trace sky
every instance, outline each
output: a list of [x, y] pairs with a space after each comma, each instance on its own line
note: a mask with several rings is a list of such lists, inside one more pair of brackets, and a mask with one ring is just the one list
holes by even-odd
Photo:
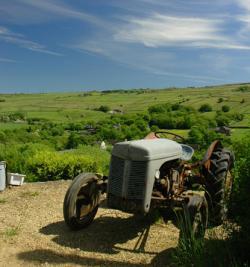
[[139, 88], [156, 88], [198, 86], [250, 82], [250, 0], [136, 0], [0, 0], [0, 93], [99, 90]]

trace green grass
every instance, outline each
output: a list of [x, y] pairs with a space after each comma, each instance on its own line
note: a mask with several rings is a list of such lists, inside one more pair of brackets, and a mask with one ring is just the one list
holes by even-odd
[[232, 134], [231, 132], [232, 138], [232, 140], [237, 141], [238, 139], [238, 141], [242, 139], [243, 138], [248, 135], [249, 137], [250, 135], [250, 129], [232, 129]]
[[0, 130], [12, 130], [16, 129], [23, 128], [27, 127], [27, 123], [21, 123], [9, 122], [3, 123], [5, 122], [0, 122]]
[[21, 197], [35, 197], [39, 195], [39, 192], [37, 191], [25, 191], [27, 192], [22, 192], [21, 195]]
[[[6, 101], [0, 103], [0, 113], [9, 112], [20, 111], [32, 116], [43, 113], [45, 118], [51, 119], [51, 113], [57, 118], [63, 118], [68, 114], [90, 114], [93, 109], [97, 108], [101, 105], [107, 105], [114, 109], [120, 109], [128, 113], [146, 110], [148, 106], [158, 103], [163, 103], [167, 102], [172, 103], [185, 101], [183, 105], [190, 105], [196, 108], [199, 108], [201, 104], [208, 103], [212, 105], [216, 110], [221, 109], [221, 105], [229, 105], [232, 110], [238, 111], [250, 112], [250, 108], [249, 104], [250, 98], [250, 92], [239, 92], [234, 90], [240, 86], [236, 85], [231, 85], [229, 86], [223, 86], [203, 88], [154, 90], [150, 90], [142, 94], [138, 94], [136, 91], [128, 93], [107, 93], [95, 92], [88, 96], [83, 96], [83, 93], [60, 93], [38, 94], [23, 94], [5, 95], [1, 97], [6, 99]], [[224, 99], [222, 103], [218, 103], [218, 99], [220, 96]], [[100, 112], [93, 112], [99, 115], [104, 115]], [[244, 103], [240, 103], [243, 97], [245, 101]]]
[[[62, 123], [88, 121], [92, 120], [97, 121], [105, 118], [109, 118], [110, 114], [94, 110], [105, 104], [112, 109], [118, 109], [126, 113], [133, 113], [145, 111], [151, 105], [163, 103], [180, 103], [184, 105], [193, 107], [197, 109], [203, 104], [208, 103], [213, 107], [213, 111], [203, 115], [209, 119], [215, 115], [215, 111], [220, 110], [223, 105], [229, 105], [230, 111], [243, 113], [244, 117], [243, 121], [234, 124], [234, 126], [250, 126], [250, 91], [244, 92], [237, 91], [240, 85], [231, 85], [197, 88], [166, 89], [158, 90], [146, 90], [143, 92], [134, 91], [126, 92], [113, 92], [109, 93], [95, 92], [54, 93], [42, 94], [7, 94], [1, 95], [1, 99], [5, 99], [5, 102], [0, 102], [0, 115], [12, 112], [23, 112], [27, 118], [40, 118], [55, 122]], [[0, 130], [8, 128], [12, 129], [26, 126], [26, 124], [14, 123], [0, 123]], [[222, 103], [218, 103], [219, 98], [223, 99]]]
[[7, 202], [7, 200], [3, 198], [0, 198], [0, 204], [3, 204]]
[[17, 235], [18, 233], [18, 228], [16, 227], [12, 227], [7, 229], [4, 231], [4, 234], [5, 236], [10, 238]]

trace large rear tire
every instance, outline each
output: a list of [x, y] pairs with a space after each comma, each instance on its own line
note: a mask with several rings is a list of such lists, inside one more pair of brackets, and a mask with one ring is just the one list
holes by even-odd
[[89, 173], [82, 173], [77, 176], [72, 182], [65, 195], [63, 209], [64, 219], [69, 228], [73, 230], [79, 230], [83, 228], [88, 226], [93, 221], [98, 209], [101, 195], [101, 191], [98, 186], [97, 181], [98, 183], [98, 178], [95, 174]]
[[227, 216], [228, 210], [228, 205], [231, 193], [232, 185], [233, 181], [232, 176], [230, 173], [230, 170], [233, 164], [234, 158], [233, 154], [229, 151], [225, 149], [218, 149], [212, 153], [210, 160], [210, 168], [205, 170], [206, 189], [207, 193], [207, 197], [210, 201], [209, 200], [210, 216], [210, 222], [214, 225], [218, 225], [222, 224], [225, 220]]

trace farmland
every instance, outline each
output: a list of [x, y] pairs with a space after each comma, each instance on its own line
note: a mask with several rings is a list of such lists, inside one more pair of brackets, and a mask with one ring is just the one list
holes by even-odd
[[[103, 139], [107, 143], [109, 152], [113, 143], [119, 141], [143, 138], [147, 133], [160, 129], [166, 129], [183, 136], [191, 143], [196, 143], [202, 148], [206, 148], [213, 139], [220, 138], [225, 139], [226, 144], [230, 144], [230, 138], [226, 138], [222, 135], [215, 134], [213, 130], [216, 126], [226, 125], [234, 127], [231, 131], [231, 140], [239, 140], [248, 134], [250, 123], [250, 86], [246, 84], [230, 85], [199, 88], [174, 88], [153, 90], [149, 89], [97, 91], [82, 92], [35, 94], [1, 94], [0, 99], [0, 160], [6, 160], [11, 171], [26, 173], [29, 181], [72, 178], [79, 170], [108, 172], [108, 152], [98, 152], [100, 143]], [[67, 155], [73, 165], [71, 173], [61, 171], [61, 176], [57, 176], [58, 165], [65, 171], [67, 163], [60, 151], [69, 151]], [[45, 159], [44, 155], [50, 155], [51, 162]], [[83, 161], [79, 164], [79, 156]], [[44, 173], [44, 177], [37, 173]], [[53, 165], [57, 162], [57, 168]], [[44, 166], [41, 171], [40, 165]], [[26, 155], [25, 160], [22, 155]], [[206, 108], [202, 111], [202, 107]]]
[[[129, 263], [124, 259], [131, 248], [130, 243], [125, 245], [125, 252], [119, 253], [117, 257], [103, 257], [103, 261], [96, 261], [91, 258], [92, 248], [90, 254], [79, 252], [79, 248], [88, 249], [85, 243], [75, 247], [79, 238], [67, 232], [62, 241], [57, 238], [48, 239], [46, 235], [54, 234], [58, 231], [65, 233], [61, 221], [61, 212], [62, 208], [56, 201], [62, 202], [63, 195], [71, 179], [81, 172], [95, 172], [107, 174], [109, 169], [110, 150], [115, 142], [142, 138], [151, 131], [166, 130], [184, 136], [188, 143], [197, 145], [195, 159], [200, 159], [209, 144], [215, 139], [219, 139], [228, 147], [235, 152], [236, 160], [234, 171], [235, 179], [231, 204], [233, 223], [237, 223], [242, 231], [233, 234], [231, 239], [238, 238], [245, 241], [238, 243], [242, 254], [236, 255], [242, 262], [246, 262], [245, 243], [249, 244], [249, 191], [249, 154], [250, 144], [249, 140], [250, 112], [250, 85], [242, 84], [209, 87], [153, 90], [148, 89], [60, 93], [36, 94], [0, 94], [0, 160], [7, 161], [8, 171], [26, 174], [26, 181], [31, 182], [43, 181], [48, 183], [29, 183], [22, 188], [18, 199], [29, 199], [22, 203], [18, 218], [25, 217], [22, 213], [26, 208], [30, 199], [35, 199], [30, 202], [33, 208], [29, 211], [28, 222], [16, 223], [11, 216], [19, 211], [18, 201], [7, 217], [2, 209], [2, 218], [6, 218], [6, 223], [13, 222], [8, 229], [2, 224], [0, 231], [0, 241], [5, 241], [10, 248], [12, 240], [17, 240], [22, 245], [27, 234], [33, 238], [25, 240], [25, 250], [19, 249], [18, 256], [11, 260], [13, 265], [23, 263], [65, 264], [99, 265], [106, 264], [125, 266], [136, 263], [137, 265], [164, 266], [166, 257], [156, 256], [160, 251], [171, 250], [176, 246], [178, 231], [171, 225], [167, 227], [168, 231], [164, 233], [166, 239], [170, 238], [172, 242], [162, 242], [149, 253], [131, 254], [133, 258]], [[226, 267], [234, 261], [231, 257], [231, 249], [235, 252], [235, 244], [230, 240], [225, 242], [221, 236], [218, 238], [208, 238], [205, 244], [205, 249], [191, 252], [196, 255], [199, 262], [205, 258], [217, 263], [216, 253], [208, 246], [211, 241], [222, 244], [217, 248], [225, 253], [222, 258]], [[42, 216], [46, 219], [42, 222], [39, 217], [33, 222], [34, 227], [29, 227], [29, 223], [37, 206], [44, 202], [44, 211], [47, 211], [46, 205], [51, 207], [50, 214]], [[11, 190], [6, 190], [0, 200], [0, 204], [9, 212], [8, 203], [14, 196]], [[103, 241], [97, 242], [97, 247], [102, 246], [99, 250], [92, 249], [98, 257], [106, 252], [106, 235], [103, 234]], [[155, 244], [159, 237], [162, 225], [156, 224], [152, 229], [151, 239]], [[60, 255], [53, 251], [55, 240], [60, 240], [56, 248], [60, 249], [72, 242], [73, 246], [69, 251], [60, 251]], [[215, 132], [216, 128], [221, 126], [231, 126], [231, 136]], [[174, 250], [174, 255], [184, 255], [182, 263], [190, 260], [189, 251], [183, 251], [178, 248]], [[32, 232], [38, 233], [34, 237], [44, 241], [40, 246], [36, 246]], [[78, 260], [73, 262], [71, 257], [67, 257], [73, 252], [79, 255]], [[100, 144], [104, 139], [108, 149], [100, 150]], [[49, 195], [54, 197], [55, 192], [58, 197], [51, 201], [48, 195], [50, 191], [54, 191]], [[3, 261], [9, 261], [11, 256], [7, 253]], [[53, 233], [46, 230], [47, 225], [54, 229]], [[101, 209], [100, 218], [108, 211]], [[26, 251], [30, 245], [35, 252]], [[170, 234], [171, 230], [174, 237], [174, 243]], [[110, 240], [111, 244], [115, 243], [112, 236]], [[93, 227], [92, 235], [97, 234]], [[119, 254], [123, 255], [123, 260], [119, 258]], [[115, 230], [111, 226], [110, 233]], [[102, 219], [100, 225], [95, 227], [102, 227]], [[55, 219], [51, 220], [52, 213]], [[135, 255], [143, 255], [142, 258]], [[177, 263], [173, 266], [181, 266]]]
[[[238, 125], [250, 125], [250, 90], [243, 91], [237, 90], [241, 85], [227, 85], [223, 86], [200, 88], [164, 89], [160, 90], [124, 90], [96, 92], [98, 91], [89, 92], [63, 93], [31, 94], [21, 94], [1, 95], [0, 108], [0, 114], [15, 112], [23, 112], [27, 118], [41, 118], [53, 121], [58, 123], [63, 122], [90, 120], [100, 120], [110, 115], [102, 113], [95, 110], [102, 105], [109, 106], [111, 110], [117, 109], [125, 113], [133, 113], [146, 111], [148, 107], [155, 104], [168, 103], [181, 103], [185, 106], [191, 106], [197, 109], [204, 103], [208, 103], [213, 106], [213, 111], [208, 115], [211, 116], [225, 104], [230, 106], [231, 110], [240, 112], [245, 114], [245, 119]], [[221, 98], [222, 102], [217, 101]]]

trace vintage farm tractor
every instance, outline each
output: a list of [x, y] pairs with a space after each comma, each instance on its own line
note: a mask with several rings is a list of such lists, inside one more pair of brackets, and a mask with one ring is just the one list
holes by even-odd
[[[194, 151], [192, 147], [183, 143], [183, 138], [178, 135], [167, 132], [156, 132], [148, 135], [145, 139], [133, 141], [126, 141], [115, 144], [112, 151], [109, 176], [104, 176], [92, 173], [81, 173], [72, 182], [65, 196], [64, 203], [64, 218], [67, 225], [74, 231], [88, 226], [93, 220], [97, 212], [102, 196], [106, 197], [108, 208], [116, 209], [133, 214], [146, 214], [157, 208], [165, 219], [171, 210], [177, 210], [176, 214], [182, 214], [182, 233], [185, 232], [195, 237], [203, 237], [209, 221], [217, 225], [222, 223], [227, 213], [227, 202], [230, 194], [232, 183], [232, 178], [230, 171], [234, 161], [233, 153], [223, 148], [220, 141], [214, 141], [208, 149], [202, 161], [195, 163], [188, 163], [192, 158]], [[166, 133], [168, 138], [162, 138]]]

